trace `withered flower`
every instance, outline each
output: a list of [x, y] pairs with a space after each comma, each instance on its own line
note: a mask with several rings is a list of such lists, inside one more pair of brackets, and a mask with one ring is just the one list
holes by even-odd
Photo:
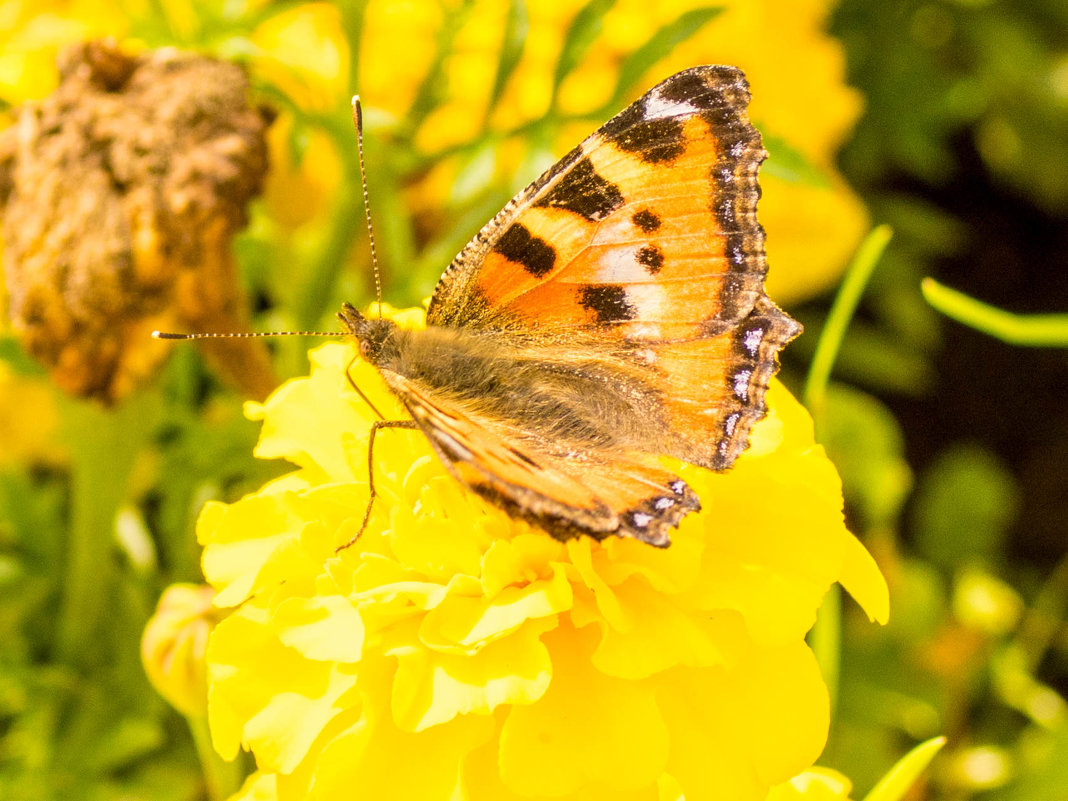
[[[0, 134], [0, 208], [3, 214], [4, 266], [13, 328], [26, 349], [48, 368], [57, 384], [71, 394], [114, 403], [153, 373], [169, 352], [167, 345], [150, 339], [151, 330], [244, 331], [247, 324], [230, 244], [232, 236], [247, 223], [246, 203], [260, 192], [268, 161], [264, 135], [271, 115], [248, 104], [248, 78], [236, 65], [170, 49], [130, 56], [109, 42], [91, 42], [70, 49], [60, 57], [61, 82], [52, 96], [14, 109], [15, 124]], [[208, 359], [233, 383], [252, 397], [264, 398], [275, 382], [267, 354], [261, 342], [236, 339], [203, 342]]]

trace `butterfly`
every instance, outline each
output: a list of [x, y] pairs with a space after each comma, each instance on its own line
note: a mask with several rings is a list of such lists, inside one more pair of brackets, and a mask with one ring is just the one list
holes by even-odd
[[454, 477], [482, 497], [562, 540], [577, 536], [630, 537], [660, 548], [670, 545], [669, 530], [701, 505], [690, 485], [661, 464], [664, 455], [717, 471], [727, 471], [747, 446], [750, 428], [766, 414], [764, 396], [780, 351], [802, 328], [765, 296], [764, 232], [757, 220], [758, 168], [767, 155], [746, 111], [750, 96], [744, 73], [730, 66], [697, 66], [671, 76], [607, 122], [508, 203], [461, 251], [443, 273], [429, 304], [425, 330], [403, 330], [390, 320], [368, 318], [346, 303], [338, 316], [358, 344], [360, 357], [375, 366], [412, 419], [376, 422], [371, 429], [369, 464], [373, 504], [373, 441], [381, 428], [418, 428]]

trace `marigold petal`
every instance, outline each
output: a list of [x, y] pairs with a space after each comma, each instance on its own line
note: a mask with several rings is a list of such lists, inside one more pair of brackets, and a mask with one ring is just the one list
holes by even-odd
[[503, 726], [500, 738], [500, 767], [502, 782], [514, 792], [532, 796], [558, 796], [577, 791], [592, 781], [620, 791], [635, 790], [654, 785], [668, 759], [668, 732], [649, 686], [602, 675], [590, 666], [590, 656], [594, 642], [589, 633], [562, 627], [544, 637], [553, 659], [553, 679], [545, 695], [535, 704], [513, 708]]
[[679, 668], [660, 675], [657, 698], [672, 735], [671, 760], [667, 770], [686, 788], [687, 801], [728, 799], [743, 801], [763, 799], [769, 785], [783, 781], [811, 763], [824, 745], [829, 717], [829, 704], [826, 690], [811, 652], [802, 642], [776, 648], [755, 648], [729, 668]]
[[240, 790], [227, 801], [274, 801], [278, 798], [276, 784], [276, 778], [274, 774], [257, 771], [246, 778]]
[[550, 580], [536, 581], [524, 587], [507, 587], [494, 597], [478, 596], [461, 597], [453, 595], [426, 615], [419, 633], [420, 638], [426, 645], [437, 650], [458, 653], [473, 653], [484, 644], [515, 631], [528, 620], [550, 616], [569, 609], [572, 601], [571, 585], [563, 566], [556, 566]]
[[436, 494], [440, 488], [435, 484], [447, 482], [450, 495], [458, 488], [456, 480], [447, 475], [440, 461], [429, 452], [411, 463], [402, 483], [402, 488], [409, 491], [409, 498], [399, 500], [391, 510], [389, 544], [394, 556], [399, 562], [431, 579], [446, 582], [456, 574], [478, 576], [484, 549], [469, 530], [457, 532], [448, 518], [440, 517], [419, 503], [423, 496]]
[[490, 543], [482, 558], [481, 577], [486, 596], [494, 596], [507, 586], [515, 584], [519, 586], [551, 576], [556, 572], [556, 566], [566, 561], [566, 548], [564, 544], [539, 532], [518, 535], [511, 539], [497, 539]]
[[287, 598], [275, 606], [273, 613], [275, 626], [283, 643], [295, 649], [309, 659], [349, 663], [359, 661], [363, 647], [364, 631], [362, 618], [349, 599], [336, 595], [326, 595], [312, 598]]
[[390, 721], [372, 714], [327, 738], [312, 760], [288, 777], [280, 777], [280, 797], [313, 801], [335, 801], [340, 798], [358, 797], [394, 801], [421, 801], [456, 798], [463, 756], [493, 736], [494, 724], [493, 717], [475, 715], [458, 718], [446, 725], [432, 727], [416, 733], [401, 731], [392, 726]]
[[314, 482], [353, 481], [366, 476], [366, 459], [355, 466], [341, 432], [367, 431], [375, 414], [348, 385], [344, 375], [346, 368], [352, 378], [390, 420], [406, 417], [397, 401], [385, 388], [381, 377], [374, 368], [362, 361], [351, 365], [354, 350], [347, 344], [331, 343], [309, 353], [312, 368], [310, 376], [285, 382], [264, 404], [248, 403], [244, 409], [250, 419], [263, 421], [263, 430], [253, 454], [262, 459], [284, 458], [312, 473], [308, 480]]
[[[198, 521], [198, 539], [205, 547], [202, 563], [204, 574], [217, 590], [216, 605], [223, 607], [236, 605], [255, 592], [276, 586], [283, 581], [293, 583], [299, 578], [309, 579], [322, 573], [323, 554], [331, 550], [336, 539], [333, 532], [358, 514], [360, 494], [357, 487], [350, 485], [324, 485], [299, 492], [266, 493], [247, 497], [228, 507], [213, 503], [212, 510]], [[255, 525], [256, 536], [250, 536], [245, 526]]]
[[[205, 578], [217, 590], [216, 605], [223, 607], [236, 605], [248, 597], [265, 562], [280, 545], [293, 537], [303, 523], [291, 508], [292, 494], [249, 496], [229, 506], [213, 502], [207, 503], [197, 522], [197, 539], [205, 548], [202, 560], [202, 568]], [[259, 532], [259, 536], [248, 536], [251, 531]]]
[[848, 801], [853, 786], [848, 778], [836, 771], [827, 768], [813, 767], [785, 782], [772, 787], [765, 801]]
[[326, 724], [345, 707], [338, 704], [338, 699], [356, 684], [354, 672], [336, 668], [329, 671], [324, 685], [316, 689], [318, 694], [306, 694], [299, 692], [277, 692], [259, 712], [248, 720], [244, 729], [246, 743], [256, 754], [260, 768], [286, 773], [291, 772], [304, 758]]
[[[690, 587], [699, 579], [701, 558], [705, 547], [705, 540], [701, 527], [694, 525], [701, 515], [685, 517], [677, 532], [673, 534], [671, 546], [665, 549], [652, 548], [637, 540], [629, 538], [613, 538], [606, 540], [594, 555], [596, 567], [599, 573], [609, 585], [618, 585], [633, 576], [642, 576], [655, 590], [668, 594], [678, 593]], [[676, 467], [680, 475], [697, 469], [684, 465]]]
[[839, 580], [843, 586], [864, 610], [870, 619], [885, 625], [889, 619], [890, 611], [889, 590], [886, 580], [872, 556], [854, 535], [850, 535], [846, 545], [846, 557]]
[[472, 654], [457, 654], [421, 649], [407, 649], [398, 655], [398, 665], [392, 691], [392, 709], [396, 725], [403, 731], [419, 731], [450, 720], [461, 714], [488, 714], [501, 704], [528, 704], [540, 698], [549, 684], [552, 668], [548, 650], [541, 640], [541, 634], [556, 625], [555, 619], [529, 622], [509, 636], [489, 643]]
[[583, 615], [583, 607], [577, 610], [576, 626], [581, 627], [601, 616], [608, 625], [617, 630], [625, 630], [627, 625], [625, 613], [618, 598], [613, 590], [595, 568], [593, 552], [595, 545], [589, 538], [582, 537], [570, 540], [566, 543], [569, 558], [580, 579], [592, 593], [592, 599], [596, 609], [589, 608], [587, 615]]
[[592, 658], [597, 668], [606, 674], [632, 680], [644, 678], [677, 665], [712, 665], [722, 663], [747, 635], [741, 616], [732, 612], [708, 613], [679, 607], [676, 599], [666, 598], [642, 583], [631, 582], [618, 594], [629, 625], [623, 630], [602, 626], [602, 638]]
[[[297, 651], [282, 644], [270, 624], [270, 612], [250, 601], [217, 625], [208, 646], [209, 683], [208, 717], [215, 747], [226, 759], [233, 759], [246, 739], [244, 729], [246, 722], [260, 712], [277, 693], [290, 692], [312, 697], [321, 696], [329, 682], [330, 664], [309, 661]], [[254, 666], [270, 666], [270, 670], [253, 670]]]
[[633, 790], [623, 790], [602, 784], [587, 784], [575, 792], [549, 797], [542, 795], [535, 796], [526, 792], [520, 793], [514, 792], [502, 783], [498, 767], [499, 743], [494, 739], [469, 754], [464, 761], [460, 794], [454, 797], [455, 801], [551, 801], [586, 801], [684, 801], [681, 795], [663, 796], [659, 791], [656, 783]]

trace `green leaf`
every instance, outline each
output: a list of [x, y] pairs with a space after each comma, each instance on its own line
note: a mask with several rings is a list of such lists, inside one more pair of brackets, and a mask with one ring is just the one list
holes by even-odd
[[348, 63], [349, 85], [355, 87], [360, 86], [360, 69], [361, 57], [364, 40], [364, 31], [366, 12], [369, 0], [340, 0], [335, 4], [339, 6], [341, 23], [348, 46], [349, 56]]
[[591, 0], [577, 12], [567, 29], [556, 66], [553, 81], [553, 96], [551, 106], [555, 108], [558, 91], [563, 82], [578, 65], [592, 45], [601, 34], [604, 16], [615, 4], [615, 0]]
[[1034, 315], [1017, 315], [986, 304], [942, 285], [928, 277], [922, 283], [921, 288], [925, 298], [933, 307], [947, 316], [965, 325], [1012, 345], [1036, 347], [1068, 347], [1068, 315], [1062, 314]]
[[500, 99], [509, 80], [521, 60], [529, 28], [529, 17], [525, 0], [511, 0], [506, 18], [502, 44], [493, 86], [485, 116], [487, 120]]
[[611, 103], [613, 108], [621, 106], [636, 84], [650, 67], [669, 54], [680, 44], [693, 36], [707, 23], [723, 11], [723, 6], [706, 6], [685, 11], [674, 20], [666, 24], [653, 33], [647, 40], [627, 56], [622, 65]]
[[903, 798], [937, 753], [946, 743], [945, 736], [939, 736], [919, 744], [894, 765], [865, 797], [864, 801], [898, 801]]
[[861, 243], [846, 273], [829, 313], [807, 376], [803, 394], [804, 402], [819, 425], [823, 417], [823, 408], [826, 390], [833, 366], [847, 329], [872, 274], [892, 236], [892, 230], [883, 224], [873, 229]]

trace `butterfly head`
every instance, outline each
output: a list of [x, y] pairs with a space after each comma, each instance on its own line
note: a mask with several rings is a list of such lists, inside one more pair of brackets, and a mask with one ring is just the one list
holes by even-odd
[[338, 317], [350, 334], [357, 339], [361, 359], [375, 365], [380, 365], [396, 356], [397, 344], [395, 334], [398, 330], [396, 323], [387, 319], [369, 319], [364, 316], [350, 304], [345, 303]]

